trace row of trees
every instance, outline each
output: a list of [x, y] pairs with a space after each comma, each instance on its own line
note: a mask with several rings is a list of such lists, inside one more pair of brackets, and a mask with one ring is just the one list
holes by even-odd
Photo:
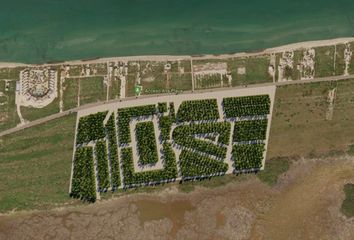
[[135, 134], [136, 132], [137, 145], [139, 156], [139, 160], [140, 164], [144, 165], [151, 164], [155, 164], [158, 160], [157, 148], [156, 144], [156, 140], [154, 132], [154, 127], [153, 122], [149, 121], [150, 122], [145, 122], [137, 123], [136, 125]]
[[226, 117], [229, 118], [248, 116], [262, 115], [266, 115], [270, 113], [270, 100], [269, 95], [259, 95], [255, 96], [233, 97], [223, 99], [223, 105]]
[[161, 140], [164, 141], [170, 140], [170, 133], [173, 122], [173, 121], [172, 117], [168, 116], [161, 116], [159, 119], [159, 126], [161, 133]]
[[183, 150], [181, 153], [179, 158], [180, 162], [180, 166], [182, 177], [188, 179], [196, 177], [204, 177], [212, 175], [217, 175], [224, 174], [228, 169], [228, 165], [222, 161], [216, 160], [199, 154], [191, 151]]
[[251, 141], [258, 140], [262, 140], [266, 139], [266, 135], [267, 129], [268, 120], [266, 119], [260, 119], [262, 120], [242, 121], [236, 121], [233, 136], [233, 142]]
[[139, 106], [135, 107], [125, 108], [118, 109], [118, 131], [119, 143], [122, 144], [126, 144], [131, 142], [130, 130], [129, 125], [130, 122], [132, 117], [148, 116], [153, 115], [156, 113], [156, 106], [154, 105], [145, 105], [143, 106]]
[[96, 142], [95, 150], [97, 165], [98, 173], [97, 180], [98, 178], [99, 187], [98, 191], [102, 191], [107, 190], [110, 186], [109, 174], [108, 163], [106, 148], [106, 143], [104, 140], [100, 140]]
[[219, 118], [219, 115], [217, 103], [216, 99], [204, 99], [202, 100], [183, 101], [180, 106], [177, 113], [177, 122], [188, 122], [192, 121], [209, 120], [214, 120]]
[[164, 142], [163, 146], [164, 156], [164, 168], [161, 170], [155, 170], [140, 172], [134, 172], [134, 168], [132, 152], [132, 148], [124, 148], [121, 150], [122, 162], [122, 166], [124, 179], [124, 183], [125, 187], [130, 187], [137, 186], [143, 184], [159, 183], [165, 181], [173, 181], [177, 176], [177, 169], [175, 155], [172, 148], [170, 144]]
[[258, 170], [262, 167], [263, 153], [265, 150], [265, 145], [263, 144], [242, 144], [238, 145], [238, 144], [233, 146], [232, 155], [235, 165], [235, 170], [237, 171], [250, 170]]
[[[211, 129], [219, 130], [224, 128], [225, 132], [221, 132], [221, 137], [219, 136], [221, 143], [228, 143], [229, 139], [230, 129], [229, 123], [225, 123], [214, 125], [215, 123], [198, 124], [184, 125], [176, 127], [173, 132], [172, 135], [174, 142], [180, 146], [189, 148], [221, 158], [225, 158], [226, 156], [227, 148], [222, 146], [218, 146], [213, 143], [203, 140], [195, 138], [193, 135], [200, 133], [207, 132]], [[218, 129], [217, 125], [221, 128]]]
[[94, 169], [93, 152], [93, 147], [81, 147], [76, 149], [74, 160], [73, 174], [72, 179], [71, 188], [71, 192], [70, 194], [72, 197], [79, 198], [86, 201], [92, 202], [96, 202], [96, 186]]
[[103, 125], [103, 122], [107, 114], [107, 110], [106, 112], [99, 112], [95, 114], [91, 114], [80, 118], [79, 121], [76, 139], [76, 144], [80, 144], [90, 142], [90, 141], [100, 139], [105, 137], [105, 133]]
[[121, 182], [120, 179], [120, 170], [117, 143], [117, 139], [115, 123], [115, 118], [114, 113], [113, 113], [107, 122], [106, 127], [105, 125], [107, 135], [108, 143], [108, 153], [111, 170], [111, 182], [112, 188], [113, 190], [119, 187]]

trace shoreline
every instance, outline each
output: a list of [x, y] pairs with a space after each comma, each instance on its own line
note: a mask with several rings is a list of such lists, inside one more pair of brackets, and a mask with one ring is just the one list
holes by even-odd
[[349, 42], [354, 42], [354, 37], [345, 37], [341, 38], [337, 38], [331, 39], [310, 41], [306, 41], [288, 44], [275, 47], [271, 48], [267, 48], [261, 51], [255, 52], [242, 52], [226, 54], [212, 54], [190, 55], [146, 55], [128, 56], [106, 57], [94, 57], [87, 59], [74, 60], [42, 63], [43, 64], [31, 64], [11, 62], [0, 62], [0, 68], [30, 67], [44, 67], [48, 66], [69, 65], [76, 65], [98, 63], [103, 63], [111, 61], [166, 61], [189, 60], [218, 59], [225, 59], [235, 57], [246, 57], [257, 56], [266, 54], [270, 54], [306, 48], [321, 47], [342, 44]]

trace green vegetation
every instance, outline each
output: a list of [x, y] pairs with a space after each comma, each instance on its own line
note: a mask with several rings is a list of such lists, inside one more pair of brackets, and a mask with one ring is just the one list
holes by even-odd
[[[354, 74], [354, 56], [352, 56], [351, 59], [350, 63], [348, 68], [349, 68], [348, 70], [349, 74]], [[350, 45], [351, 51], [354, 51], [354, 42], [351, 42]]]
[[93, 151], [92, 147], [81, 147], [76, 149], [74, 163], [73, 175], [72, 180], [71, 191], [70, 195], [75, 198], [79, 198], [86, 201], [91, 202], [96, 202], [96, 196], [95, 175], [94, 170]]
[[249, 170], [257, 170], [261, 168], [262, 167], [263, 153], [265, 151], [264, 144], [249, 144], [245, 145], [241, 144], [243, 145], [234, 145], [232, 151], [232, 156], [235, 163], [235, 169], [236, 171]]
[[107, 90], [107, 88], [103, 81], [103, 77], [87, 77], [85, 78], [80, 78], [79, 82], [80, 86], [80, 105], [85, 105], [85, 104], [97, 102], [106, 100]]
[[60, 206], [65, 203], [69, 202], [73, 202], [68, 193], [70, 179], [75, 129], [76, 114], [72, 114], [64, 117], [11, 134], [6, 136], [0, 137], [0, 212], [7, 212], [13, 209], [21, 210], [34, 209], [47, 209]]
[[[326, 155], [335, 151], [339, 152], [343, 152], [347, 151], [348, 144], [353, 143], [354, 123], [353, 125], [354, 113], [354, 108], [347, 106], [352, 106], [354, 102], [353, 94], [354, 84], [354, 80], [341, 80], [341, 81], [310, 83], [282, 86], [277, 88], [274, 104], [274, 109], [267, 153], [268, 159], [284, 156], [318, 157]], [[326, 113], [328, 110], [328, 104], [327, 99], [328, 95], [328, 91], [337, 88], [335, 102], [335, 106], [333, 112], [333, 119], [330, 121], [326, 120]], [[323, 137], [325, 136], [332, 136], [331, 138]]]
[[122, 162], [122, 166], [124, 178], [124, 187], [130, 187], [139, 185], [144, 184], [156, 184], [165, 181], [174, 181], [175, 178], [177, 178], [177, 169], [175, 155], [170, 144], [163, 144], [164, 160], [164, 170], [154, 170], [135, 173], [134, 170], [132, 151], [132, 148], [124, 148], [121, 150]]
[[347, 154], [352, 155], [350, 156], [354, 156], [354, 144], [350, 144], [352, 145], [349, 145], [347, 152]]
[[284, 69], [283, 76], [285, 79], [300, 80], [301, 76], [300, 77], [300, 72], [297, 67], [301, 62], [303, 58], [303, 50], [296, 50], [295, 52], [294, 50], [293, 63], [293, 67], [286, 66]]
[[324, 46], [326, 47], [321, 47], [315, 48], [315, 77], [322, 77], [333, 76], [335, 72], [334, 65], [335, 47], [333, 46]]
[[342, 213], [346, 216], [352, 218], [350, 217], [354, 217], [354, 184], [347, 183], [349, 184], [345, 184], [344, 187], [345, 198], [342, 204], [341, 209]]
[[234, 97], [232, 97], [223, 99], [223, 103], [225, 114], [227, 118], [239, 117], [248, 116], [262, 115], [266, 115], [270, 113], [270, 100], [269, 95], [259, 95], [257, 96]]
[[215, 160], [205, 156], [203, 156], [197, 153], [191, 152], [183, 149], [179, 157], [180, 161], [181, 172], [183, 179], [186, 179], [198, 177], [206, 177], [212, 175], [218, 175], [223, 174], [228, 170], [228, 165], [221, 161]]
[[258, 140], [262, 140], [266, 139], [266, 134], [268, 121], [267, 119], [263, 119], [261, 120], [241, 121], [239, 121], [235, 122], [235, 126], [233, 136], [233, 141], [235, 142], [250, 141]]
[[121, 184], [120, 177], [120, 170], [118, 152], [117, 139], [115, 123], [115, 117], [114, 113], [113, 113], [108, 120], [106, 126], [105, 125], [107, 135], [108, 143], [108, 155], [110, 164], [111, 174], [111, 182], [112, 188], [113, 190], [117, 189], [120, 185]]
[[20, 107], [21, 113], [24, 119], [31, 121], [55, 114], [60, 112], [59, 104], [59, 100], [57, 97], [53, 102], [46, 106], [42, 108], [25, 107], [23, 106]]
[[227, 87], [228, 85], [228, 79], [226, 75], [214, 74], [212, 75], [207, 75], [202, 77], [198, 77], [195, 81], [196, 81], [195, 85], [196, 84], [195, 88], [198, 89], [216, 88], [219, 87]]
[[63, 109], [66, 110], [70, 109], [75, 108], [78, 106], [78, 99], [79, 83], [79, 79], [77, 78], [67, 78], [63, 84]]
[[291, 163], [289, 159], [287, 158], [275, 158], [277, 159], [272, 159], [268, 160], [265, 164], [265, 169], [257, 174], [258, 178], [265, 183], [271, 186], [273, 186], [277, 183], [279, 176], [288, 171], [289, 168]]
[[172, 125], [174, 121], [173, 120], [170, 116], [161, 116], [159, 119], [159, 126], [161, 133], [161, 140], [164, 141], [170, 140], [170, 133]]
[[108, 92], [109, 99], [115, 99], [119, 98], [120, 94], [120, 86], [121, 82], [119, 78], [117, 77], [112, 77], [111, 80], [109, 88], [109, 94]]
[[93, 140], [97, 140], [105, 137], [105, 133], [103, 125], [103, 122], [107, 114], [107, 112], [99, 112], [97, 113], [88, 115], [80, 118], [79, 121], [77, 132], [76, 140], [76, 144], [88, 143], [89, 142]]
[[131, 120], [132, 117], [136, 117], [149, 116], [154, 115], [156, 112], [156, 106], [152, 104], [151, 105], [137, 106], [138, 107], [122, 108], [118, 109], [118, 131], [119, 143], [122, 144], [126, 144], [130, 142], [131, 140], [129, 124]]
[[181, 74], [180, 73], [176, 74], [172, 74], [171, 76], [171, 79], [169, 83], [170, 89], [173, 89], [179, 91], [187, 91], [192, 90], [192, 77], [191, 73], [185, 73]]
[[164, 113], [168, 111], [167, 103], [165, 102], [161, 103], [158, 103], [158, 107], [157, 108], [159, 113]]
[[175, 143], [181, 146], [189, 148], [221, 158], [225, 158], [227, 149], [226, 147], [218, 146], [208, 141], [198, 139], [193, 136], [199, 134], [204, 135], [208, 133], [215, 133], [215, 132], [219, 133], [219, 137], [218, 142], [220, 144], [228, 144], [229, 140], [230, 128], [230, 123], [226, 122], [222, 123], [212, 123], [198, 124], [182, 125], [175, 128], [172, 134], [173, 139]]
[[0, 68], [0, 79], [11, 80], [19, 80], [20, 78], [20, 72], [25, 68], [23, 67], [16, 67], [14, 68]]
[[1, 92], [0, 97], [2, 95], [0, 103], [4, 105], [0, 105], [0, 131], [2, 131], [16, 126], [20, 121], [20, 120], [17, 114], [15, 100], [16, 82], [14, 81], [8, 81], [8, 86], [6, 89], [6, 83], [4, 80], [0, 80], [0, 94]]
[[202, 100], [183, 101], [180, 106], [177, 113], [177, 122], [187, 122], [191, 121], [210, 120], [215, 120], [219, 118], [219, 115], [217, 103], [216, 99], [205, 99], [203, 100]]
[[102, 191], [108, 189], [110, 185], [109, 176], [108, 162], [106, 148], [106, 142], [103, 140], [98, 140], [96, 144], [95, 148], [96, 162], [97, 160], [98, 177], [97, 175], [99, 189], [98, 190], [98, 191]]
[[83, 67], [82, 65], [71, 65], [70, 68], [69, 72], [69, 76], [80, 76], [82, 71]]
[[334, 75], [339, 76], [339, 75], [343, 75], [345, 70], [345, 66], [344, 53], [345, 48], [346, 48], [344, 44], [339, 44], [341, 45], [336, 45], [335, 63]]
[[169, 104], [169, 116], [173, 119], [171, 120], [176, 121], [176, 115], [175, 111], [174, 104], [175, 103], [171, 102]]
[[[273, 80], [272, 76], [268, 73], [270, 62], [270, 55], [264, 55], [262, 56], [230, 59], [228, 62], [228, 67], [231, 71], [232, 79], [232, 86], [236, 86], [252, 84], [270, 82]], [[245, 74], [239, 74], [237, 69], [240, 69], [245, 68]]]
[[150, 122], [141, 122], [136, 124], [136, 130], [135, 128], [136, 133], [137, 145], [139, 157], [139, 163], [143, 165], [151, 164], [155, 164], [158, 160], [158, 156], [156, 142], [156, 137], [154, 131], [154, 127], [153, 122], [149, 121]]

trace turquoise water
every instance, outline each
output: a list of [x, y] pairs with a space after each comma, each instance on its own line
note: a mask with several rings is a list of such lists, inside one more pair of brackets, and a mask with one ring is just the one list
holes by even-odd
[[2, 2], [0, 8], [0, 61], [14, 61], [35, 63], [53, 61], [88, 58], [111, 56], [158, 54], [188, 54], [225, 53], [256, 50], [288, 43], [309, 40], [324, 39], [354, 35], [354, 0], [245, 0], [173, 0], [105, 0], [12, 0]]

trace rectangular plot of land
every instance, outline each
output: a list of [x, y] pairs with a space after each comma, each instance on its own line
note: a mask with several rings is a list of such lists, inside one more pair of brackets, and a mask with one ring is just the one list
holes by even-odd
[[69, 79], [65, 79], [65, 81], [63, 84], [63, 106], [64, 110], [75, 108], [78, 106], [78, 96], [79, 84], [79, 80], [76, 78], [71, 78], [73, 79], [67, 78]]
[[135, 128], [136, 134], [137, 147], [139, 158], [139, 163], [143, 165], [152, 164], [153, 164], [157, 163], [158, 159], [156, 140], [156, 137], [154, 131], [154, 127], [153, 122], [149, 121], [151, 122], [145, 122], [137, 123], [136, 126], [136, 130]]
[[232, 86], [237, 86], [241, 85], [254, 84], [258, 83], [271, 82], [273, 78], [269, 73], [270, 56], [260, 56], [256, 57], [236, 58], [228, 61], [229, 68], [232, 74]]
[[98, 191], [102, 191], [109, 188], [110, 185], [109, 176], [108, 162], [106, 148], [106, 142], [103, 140], [98, 140], [95, 147], [95, 151], [97, 166], [98, 174], [97, 178], [99, 187]]
[[263, 144], [241, 144], [239, 145], [234, 145], [232, 151], [232, 156], [234, 163], [234, 167], [236, 171], [249, 170], [259, 169], [262, 167], [263, 155], [263, 154], [265, 150], [265, 145]]
[[6, 82], [0, 79], [0, 131], [13, 127], [15, 127], [20, 121], [19, 117], [18, 117], [16, 109], [15, 98], [16, 82], [14, 81], [10, 81]]
[[322, 77], [333, 76], [335, 71], [334, 68], [334, 59], [335, 47], [333, 46], [327, 46], [325, 47], [321, 47], [315, 48], [315, 77]]
[[257, 96], [234, 97], [228, 98], [224, 98], [223, 101], [224, 111], [227, 118], [240, 117], [247, 116], [266, 115], [270, 113], [270, 99], [268, 95], [259, 95]]
[[216, 99], [205, 99], [205, 100], [183, 101], [178, 110], [177, 115], [177, 121], [180, 122], [187, 121], [185, 122], [192, 121], [209, 120], [218, 119], [219, 115], [217, 103]]
[[96, 201], [96, 188], [94, 168], [93, 153], [93, 147], [82, 147], [77, 149], [76, 149], [74, 161], [73, 172], [71, 187], [71, 195], [78, 198], [82, 198], [88, 201]]
[[121, 80], [117, 77], [112, 77], [109, 88], [109, 99], [115, 99], [119, 98], [120, 94]]
[[185, 178], [206, 177], [206, 176], [223, 174], [228, 170], [228, 166], [225, 162], [207, 157], [191, 151], [183, 150], [179, 158], [180, 160], [180, 166], [182, 177]]
[[263, 120], [240, 121], [235, 122], [235, 126], [233, 136], [233, 140], [234, 142], [253, 141], [258, 140], [262, 140], [266, 139], [267, 125], [268, 121], [267, 119], [263, 119]]
[[106, 100], [107, 88], [106, 84], [104, 84], [103, 79], [103, 77], [89, 77], [85, 78], [81, 78], [79, 82], [80, 84], [80, 105], [102, 101]]

